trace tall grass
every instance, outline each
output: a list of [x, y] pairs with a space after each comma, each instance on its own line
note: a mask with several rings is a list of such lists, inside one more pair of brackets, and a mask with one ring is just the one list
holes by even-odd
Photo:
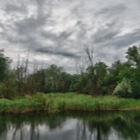
[[11, 100], [7, 99], [0, 99], [0, 113], [23, 113], [37, 111], [43, 110], [45, 104], [46, 96], [45, 99], [43, 94], [37, 94], [33, 96], [26, 96], [24, 97]]
[[140, 110], [140, 100], [130, 99], [124, 99], [112, 96], [106, 96], [94, 97], [87, 95], [78, 94], [72, 93], [69, 93], [65, 94], [50, 94], [46, 95], [46, 96], [48, 100], [46, 100], [46, 104], [47, 110], [52, 111], [61, 111], [65, 110], [74, 111], [101, 111], [118, 110]]
[[37, 111], [45, 111], [51, 113], [53, 113], [63, 111], [90, 111], [88, 112], [95, 111], [103, 111], [122, 110], [140, 110], [140, 100], [130, 99], [124, 99], [112, 96], [106, 96], [94, 97], [87, 95], [78, 94], [74, 93], [64, 93], [66, 94], [59, 93], [55, 93], [47, 94], [47, 95], [40, 93], [35, 94], [37, 95], [30, 96], [26, 96], [24, 97], [11, 100], [7, 99], [0, 99], [0, 113], [23, 113]]

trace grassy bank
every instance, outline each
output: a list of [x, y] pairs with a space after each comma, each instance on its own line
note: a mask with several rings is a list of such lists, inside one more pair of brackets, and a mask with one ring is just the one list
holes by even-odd
[[73, 93], [57, 94], [46, 94], [48, 95], [40, 94], [41, 93], [31, 96], [26, 96], [24, 97], [11, 100], [5, 99], [0, 99], [0, 113], [22, 113], [38, 111], [45, 111], [51, 113], [62, 111], [103, 111], [122, 110], [140, 110], [140, 100], [130, 99], [124, 99], [111, 96], [97, 97], [93, 97], [86, 95], [77, 94]]
[[0, 99], [0, 113], [26, 113], [31, 112], [40, 111], [44, 110], [46, 100], [46, 96], [45, 98], [44, 94], [38, 94], [31, 96], [27, 96], [20, 98], [16, 98], [11, 100], [9, 99]]
[[63, 110], [77, 111], [101, 111], [118, 110], [140, 110], [140, 100], [130, 99], [125, 99], [119, 98], [112, 96], [107, 96], [93, 97], [86, 95], [80, 95], [82, 94], [77, 95], [73, 94], [49, 94], [48, 93], [46, 102], [47, 110], [50, 111], [59, 111]]

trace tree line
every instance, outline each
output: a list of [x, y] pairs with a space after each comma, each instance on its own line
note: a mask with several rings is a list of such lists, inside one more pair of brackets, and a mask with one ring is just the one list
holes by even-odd
[[53, 64], [48, 67], [49, 68], [36, 69], [33, 73], [29, 74], [28, 71], [28, 58], [20, 64], [18, 62], [17, 68], [13, 69], [10, 68], [10, 64], [11, 62], [10, 58], [6, 57], [3, 50], [0, 50], [0, 98], [13, 98], [17, 96], [23, 96], [27, 94], [33, 94], [37, 92], [49, 93], [52, 92], [75, 92], [93, 95], [93, 96], [108, 95], [115, 95], [120, 97], [131, 98], [140, 98], [140, 48], [136, 46], [133, 46], [128, 48], [126, 52], [126, 61], [122, 62], [119, 60], [113, 62], [111, 66], [109, 66], [103, 62], [99, 61], [94, 64], [93, 51], [88, 48], [85, 51], [87, 55], [88, 61], [89, 63], [85, 70], [81, 70], [80, 74], [71, 74], [66, 72], [63, 68]]

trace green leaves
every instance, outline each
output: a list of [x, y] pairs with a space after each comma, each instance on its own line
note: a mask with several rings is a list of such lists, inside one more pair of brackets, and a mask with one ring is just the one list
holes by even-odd
[[130, 97], [131, 93], [132, 95], [132, 90], [131, 81], [128, 79], [124, 78], [116, 87], [113, 93], [115, 95], [122, 97]]
[[0, 82], [2, 82], [4, 80], [8, 73], [10, 60], [8, 59], [10, 58], [5, 57], [3, 53], [3, 50], [0, 50]]
[[126, 97], [139, 98], [140, 96], [140, 52], [138, 47], [134, 46], [129, 48], [128, 49], [126, 53], [127, 55], [126, 54], [127, 61], [123, 63], [119, 64], [121, 66], [118, 72], [117, 79], [117, 83], [118, 83], [114, 90], [113, 94], [121, 97]]
[[129, 63], [133, 66], [138, 67], [140, 68], [140, 48], [139, 48], [135, 46], [128, 48], [127, 52], [125, 53], [127, 54], [126, 57], [127, 58]]

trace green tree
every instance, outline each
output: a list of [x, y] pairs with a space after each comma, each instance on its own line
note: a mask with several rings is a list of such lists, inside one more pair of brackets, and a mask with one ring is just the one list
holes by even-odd
[[122, 97], [131, 97], [132, 96], [131, 93], [132, 95], [132, 90], [131, 81], [125, 78], [123, 78], [123, 79], [116, 87], [113, 93], [115, 95]]
[[[139, 79], [140, 75], [140, 56], [139, 49], [135, 46], [128, 48], [127, 52], [126, 53], [127, 62], [123, 63], [122, 68], [121, 68], [117, 77], [118, 77], [118, 81], [117, 82], [118, 84], [115, 89], [114, 92], [116, 94], [123, 97], [128, 97], [139, 98], [140, 96], [140, 77]], [[131, 95], [130, 92], [130, 88], [131, 90]]]
[[8, 75], [9, 76], [5, 76], [7, 77], [3, 80], [4, 81], [0, 83], [0, 97], [3, 98], [15, 98], [13, 97], [18, 96], [17, 88], [16, 79], [15, 73], [11, 71]]
[[106, 90], [104, 86], [105, 78], [107, 74], [107, 68], [108, 66], [103, 62], [99, 62], [97, 63], [93, 66], [88, 67], [87, 69], [88, 79], [90, 79], [90, 82], [87, 83], [91, 85], [89, 91], [90, 92], [94, 95], [98, 95], [105, 94]]
[[5, 57], [3, 52], [5, 51], [1, 50], [0, 51], [0, 82], [1, 82], [5, 79], [8, 74], [9, 70], [10, 59], [7, 57]]
[[7, 57], [5, 57], [4, 52], [3, 50], [0, 50], [0, 97], [9, 98], [11, 98], [15, 96], [17, 92], [16, 81], [15, 75], [13, 71], [11, 70], [10, 69], [10, 64], [11, 60]]
[[140, 68], [140, 48], [136, 47], [138, 46], [132, 46], [134, 47], [129, 47], [126, 53], [126, 58], [127, 58], [129, 63], [133, 66], [138, 67], [136, 68]]
[[105, 85], [107, 89], [107, 93], [109, 94], [113, 94], [112, 93], [118, 82], [118, 75], [123, 66], [123, 64], [118, 60], [119, 61], [115, 61], [112, 65], [113, 66], [109, 67], [105, 78]]
[[45, 80], [46, 92], [57, 92], [59, 88], [59, 85], [61, 81], [61, 75], [63, 71], [63, 68], [61, 67], [59, 67], [53, 64], [54, 65], [52, 65], [47, 69], [45, 71]]

